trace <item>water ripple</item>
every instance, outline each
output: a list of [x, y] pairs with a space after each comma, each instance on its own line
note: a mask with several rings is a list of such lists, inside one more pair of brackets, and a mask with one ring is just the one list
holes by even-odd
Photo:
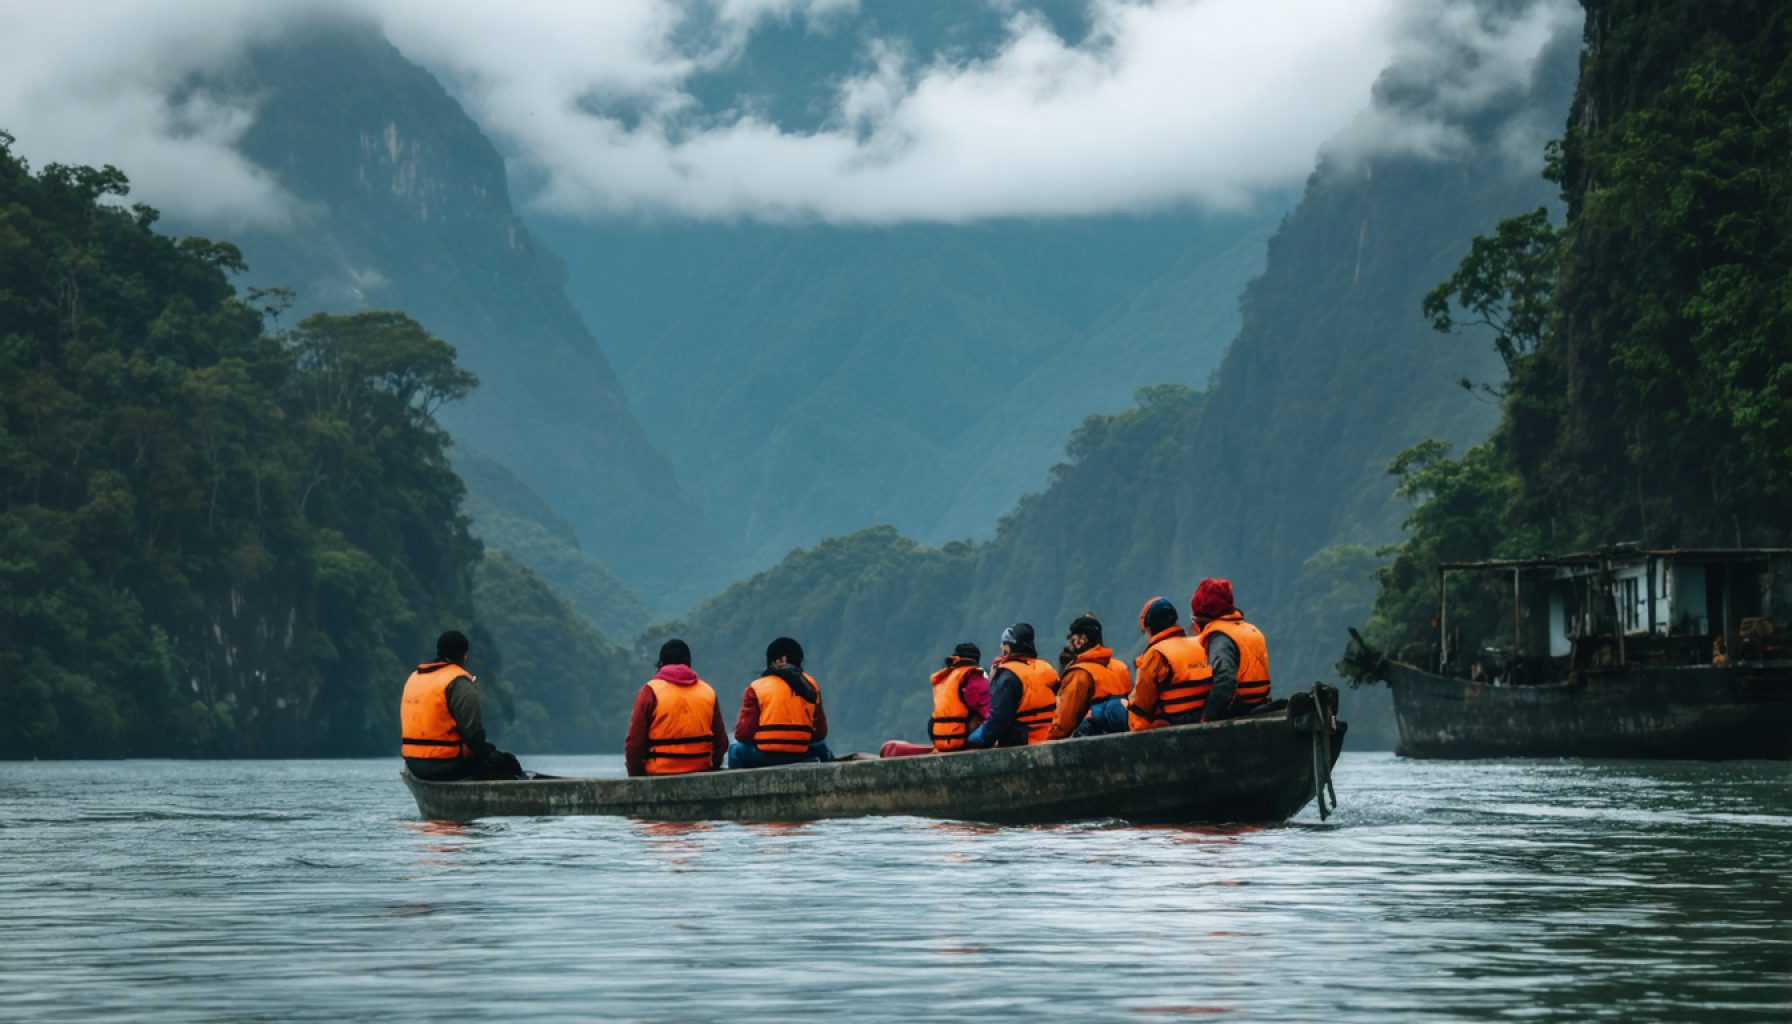
[[[669, 825], [596, 818], [507, 819], [460, 826], [418, 821], [390, 761], [8, 764], [0, 772], [0, 1020], [314, 1021], [437, 1017], [497, 1021], [870, 1019], [943, 1020], [971, 1017], [1375, 1021], [1634, 1019], [1780, 1021], [1792, 1016], [1792, 893], [1784, 881], [1792, 801], [1786, 765], [1534, 762], [1436, 763], [1347, 754], [1336, 775], [1344, 804], [1335, 818], [1271, 828], [1135, 828], [1110, 824], [1008, 829], [906, 818], [789, 825]], [[541, 767], [562, 774], [617, 773], [616, 759], [567, 759]]]

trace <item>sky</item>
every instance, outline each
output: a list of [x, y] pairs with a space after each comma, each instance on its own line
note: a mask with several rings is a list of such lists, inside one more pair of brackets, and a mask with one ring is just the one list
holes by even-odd
[[[196, 225], [278, 227], [297, 207], [270, 176], [233, 148], [256, 115], [254, 99], [177, 88], [318, 15], [370, 19], [409, 57], [438, 74], [510, 158], [526, 204], [559, 216], [587, 219], [643, 215], [694, 219], [884, 223], [1091, 215], [1193, 205], [1222, 211], [1301, 182], [1325, 145], [1351, 156], [1383, 151], [1443, 152], [1460, 141], [1450, 121], [1522, 81], [1547, 40], [1579, 24], [1579, 5], [1564, 0], [1085, 0], [1087, 35], [1067, 40], [1021, 0], [961, 0], [991, 6], [1003, 29], [987, 50], [916, 54], [904, 39], [860, 31], [875, 0], [556, 0], [501, 5], [480, 0], [188, 0], [173, 5], [99, 0], [0, 0], [0, 126], [32, 162], [111, 163], [127, 171], [140, 198]], [[798, 26], [819, 45], [848, 49], [839, 74], [806, 86], [825, 100], [815, 124], [784, 125], [750, 104], [716, 109], [698, 100], [696, 83], [739, 62], [757, 31]], [[1429, 80], [1426, 103], [1372, 104], [1372, 92], [1393, 67]]]

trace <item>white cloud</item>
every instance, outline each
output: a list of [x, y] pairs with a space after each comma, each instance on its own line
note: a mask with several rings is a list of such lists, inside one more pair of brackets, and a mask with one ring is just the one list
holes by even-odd
[[1547, 127], [1535, 125], [1520, 101], [1530, 85], [1540, 56], [1552, 41], [1579, 28], [1584, 14], [1573, 0], [1532, 0], [1520, 7], [1493, 8], [1466, 0], [1410, 0], [1400, 19], [1395, 55], [1376, 86], [1376, 100], [1327, 149], [1345, 160], [1395, 152], [1434, 157], [1456, 154], [1470, 143], [1465, 120], [1487, 110], [1516, 114], [1501, 126], [1497, 156], [1515, 163], [1537, 164], [1546, 135], [1560, 130], [1560, 117]]
[[[538, 38], [528, 69], [509, 67], [458, 46], [423, 46], [420, 59], [451, 61], [472, 85], [464, 93], [481, 123], [505, 136], [543, 186], [537, 201], [560, 213], [592, 215], [644, 210], [696, 217], [816, 218], [841, 222], [957, 221], [1000, 216], [1087, 214], [1191, 202], [1224, 208], [1245, 203], [1256, 191], [1297, 181], [1311, 170], [1317, 147], [1361, 110], [1391, 51], [1391, 0], [1091, 0], [1093, 33], [1073, 46], [1025, 11], [1011, 16], [1001, 50], [985, 59], [917, 65], [892, 44], [872, 44], [866, 72], [841, 84], [830, 126], [807, 133], [792, 132], [749, 112], [692, 126], [681, 73], [635, 78], [646, 117], [604, 116], [580, 99], [611, 93], [617, 82], [581, 73], [606, 64], [586, 57], [579, 32]], [[387, 24], [402, 49], [413, 33], [401, 17]]]
[[0, 3], [0, 126], [18, 137], [17, 149], [39, 163], [114, 164], [131, 176], [135, 195], [204, 224], [286, 223], [296, 208], [268, 175], [239, 156], [232, 147], [254, 118], [250, 107], [207, 96], [175, 97], [186, 76], [217, 66], [271, 25], [270, 14], [293, 5], [270, 1], [255, 7], [215, 0], [188, 0], [177, 13], [158, 5], [111, 2], [60, 5], [6, 0]]
[[[1001, 45], [983, 56], [916, 60], [897, 40], [848, 41], [856, 0], [616, 0], [499, 5], [477, 0], [186, 0], [177, 6], [111, 2], [52, 5], [0, 0], [0, 122], [36, 160], [119, 164], [147, 199], [195, 223], [280, 223], [294, 208], [268, 176], [231, 149], [254, 114], [247, 98], [169, 98], [189, 75], [217, 67], [247, 42], [276, 34], [296, 16], [321, 11], [372, 15], [405, 54], [448, 79], [487, 132], [501, 137], [539, 191], [531, 199], [560, 213], [597, 217], [634, 212], [705, 218], [810, 218], [838, 222], [963, 221], [989, 217], [1087, 214], [1189, 203], [1228, 208], [1306, 176], [1321, 145], [1350, 125], [1356, 145], [1434, 151], [1449, 143], [1452, 114], [1498, 93], [1500, 76], [1532, 59], [1569, 0], [1538, 0], [1552, 15], [1489, 25], [1455, 0], [1087, 0], [1093, 31], [1073, 44], [1011, 2]], [[830, 116], [818, 130], [794, 131], [750, 110], [701, 110], [691, 91], [695, 77], [730, 65], [758, 25], [800, 19], [833, 35], [816, 45], [861, 46], [859, 72], [834, 86]], [[1441, 92], [1423, 112], [1384, 105], [1364, 118], [1372, 85], [1397, 57], [1423, 70], [1414, 53], [1434, 55]], [[1463, 53], [1486, 54], [1486, 74], [1454, 74]]]

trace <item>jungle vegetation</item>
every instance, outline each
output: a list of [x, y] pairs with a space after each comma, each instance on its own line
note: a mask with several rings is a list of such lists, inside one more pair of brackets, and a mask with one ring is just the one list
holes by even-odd
[[[1372, 647], [1405, 660], [1422, 660], [1434, 645], [1435, 567], [1441, 560], [1525, 556], [1637, 542], [1653, 546], [1783, 545], [1792, 540], [1792, 159], [1792, 13], [1784, 5], [1730, 0], [1644, 4], [1633, 0], [1587, 0], [1586, 51], [1565, 135], [1548, 152], [1545, 176], [1559, 188], [1566, 216], [1558, 222], [1544, 209], [1509, 217], [1476, 241], [1457, 271], [1428, 294], [1423, 308], [1438, 329], [1490, 341], [1503, 362], [1503, 380], [1480, 386], [1501, 401], [1501, 421], [1490, 439], [1452, 459], [1446, 445], [1430, 440], [1398, 456], [1389, 468], [1413, 508], [1396, 558], [1379, 572], [1381, 591], [1366, 630]], [[1356, 674], [1372, 674], [1374, 661], [1352, 656], [1343, 667]]]

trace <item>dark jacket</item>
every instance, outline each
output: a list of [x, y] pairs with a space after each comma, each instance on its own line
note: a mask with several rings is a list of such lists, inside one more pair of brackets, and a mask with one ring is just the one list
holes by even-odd
[[[1012, 671], [1002, 667], [999, 659], [995, 664], [996, 670], [990, 681], [989, 714], [987, 720], [967, 737], [967, 745], [979, 748], [1021, 746], [1027, 745], [1028, 731], [1017, 716], [1024, 689], [1022, 682]], [[1016, 649], [1015, 655], [1036, 656]]]
[[1237, 645], [1230, 637], [1216, 630], [1208, 635], [1206, 641], [1207, 660], [1212, 671], [1212, 687], [1206, 700], [1203, 721], [1218, 721], [1230, 717], [1237, 686], [1237, 672], [1240, 658]]
[[522, 772], [516, 757], [498, 749], [486, 738], [477, 683], [470, 675], [464, 675], [447, 685], [444, 695], [463, 744], [469, 752], [467, 756], [450, 759], [404, 758], [407, 769], [416, 778], [434, 781], [450, 781], [466, 779], [509, 779], [519, 777]]

